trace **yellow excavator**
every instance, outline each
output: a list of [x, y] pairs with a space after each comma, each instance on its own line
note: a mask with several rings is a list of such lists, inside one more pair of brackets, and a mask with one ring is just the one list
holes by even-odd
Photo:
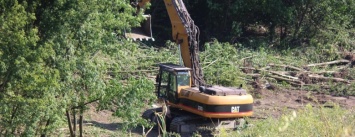
[[[183, 64], [179, 65], [170, 63], [163, 63], [159, 64], [159, 73], [156, 80], [157, 84], [157, 97], [164, 100], [170, 109], [167, 117], [167, 129], [173, 132], [182, 133], [190, 133], [199, 130], [199, 128], [206, 128], [219, 129], [217, 128], [233, 129], [237, 128], [239, 123], [238, 119], [253, 115], [253, 97], [240, 87], [208, 86], [203, 79], [203, 74], [199, 62], [198, 52], [199, 42], [198, 38], [199, 34], [198, 28], [194, 23], [189, 14], [182, 0], [164, 0], [165, 6], [169, 15], [172, 27], [172, 33], [173, 39], [179, 46]], [[133, 40], [152, 39], [150, 19], [150, 15], [145, 15], [147, 19], [140, 28], [135, 28], [130, 32], [125, 33], [126, 37]], [[138, 12], [145, 9], [145, 5], [151, 0], [134, 0], [130, 2], [132, 6], [136, 6]], [[143, 117], [155, 121], [154, 111], [161, 111], [158, 109], [150, 109], [144, 112]]]

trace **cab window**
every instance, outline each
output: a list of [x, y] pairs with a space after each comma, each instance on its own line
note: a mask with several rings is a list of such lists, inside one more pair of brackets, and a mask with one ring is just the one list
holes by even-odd
[[168, 85], [169, 89], [167, 93], [167, 96], [168, 100], [174, 103], [178, 103], [176, 102], [177, 100], [177, 93], [176, 78], [176, 74], [175, 76], [172, 72], [170, 75], [169, 87]]
[[167, 86], [169, 79], [169, 72], [165, 71], [162, 71], [161, 76], [161, 80], [160, 95], [158, 96], [162, 97], [166, 97], [167, 93], [166, 95], [167, 90]]
[[182, 72], [178, 72], [177, 75], [177, 80], [178, 86], [189, 86], [190, 84], [190, 73], [188, 71], [184, 71]]

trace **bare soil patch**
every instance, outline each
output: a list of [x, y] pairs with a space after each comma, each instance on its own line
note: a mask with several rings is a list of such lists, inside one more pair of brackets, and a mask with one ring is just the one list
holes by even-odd
[[254, 118], [261, 118], [261, 119], [269, 117], [278, 117], [282, 115], [286, 110], [296, 110], [303, 107], [308, 104], [310, 104], [313, 106], [318, 106], [322, 105], [326, 107], [333, 107], [334, 104], [338, 104], [342, 107], [349, 109], [355, 109], [355, 97], [353, 96], [344, 97], [340, 97], [317, 93], [311, 91], [291, 90], [286, 90], [276, 91], [264, 90], [262, 93], [261, 98], [254, 100]]

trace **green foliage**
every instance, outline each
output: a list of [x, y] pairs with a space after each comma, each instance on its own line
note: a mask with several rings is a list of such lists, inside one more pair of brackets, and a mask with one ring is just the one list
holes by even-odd
[[[60, 112], [61, 107], [65, 107], [65, 104], [59, 100], [55, 91], [59, 88], [58, 81], [58, 71], [47, 66], [46, 65], [44, 60], [53, 52], [47, 49], [47, 47], [41, 46], [37, 43], [40, 39], [38, 35], [38, 29], [32, 25], [36, 18], [34, 13], [30, 11], [25, 11], [30, 8], [31, 4], [26, 2], [20, 3], [16, 1], [1, 1], [0, 6], [3, 11], [0, 15], [0, 88], [0, 104], [2, 104], [0, 108], [0, 134], [7, 136], [19, 134], [30, 135], [38, 135], [54, 128], [60, 118], [56, 112]], [[49, 121], [52, 125], [45, 125]]]
[[349, 84], [339, 83], [333, 83], [335, 84], [331, 84], [330, 90], [329, 88], [331, 94], [333, 95], [340, 96], [355, 96], [355, 83], [352, 83], [348, 85]]
[[123, 118], [123, 122], [125, 123], [125, 129], [132, 128], [136, 127], [141, 124], [147, 124], [145, 120], [141, 116], [141, 112], [142, 108], [146, 108], [148, 104], [149, 106], [156, 99], [153, 93], [155, 87], [152, 81], [148, 79], [144, 78], [135, 79], [131, 78], [124, 85], [119, 79], [115, 79], [111, 81], [111, 85], [106, 91], [106, 97], [100, 103], [104, 106], [113, 102], [114, 108], [115, 106], [116, 112], [112, 115]]
[[[143, 18], [140, 13], [138, 16], [134, 16], [136, 10], [125, 1], [84, 1], [59, 1], [47, 4], [49, 8], [45, 8], [43, 12], [43, 22], [39, 27], [45, 30], [46, 38], [43, 43], [51, 45], [55, 53], [49, 63], [53, 67], [59, 71], [61, 79], [60, 84], [62, 88], [58, 90], [68, 98], [67, 103], [69, 109], [74, 107], [82, 109], [78, 112], [83, 113], [87, 103], [97, 100], [110, 99], [120, 100], [126, 96], [115, 96], [119, 98], [109, 97], [116, 94], [107, 94], [108, 91], [118, 94], [125, 94], [126, 92], [120, 93], [124, 90], [131, 94], [137, 92], [136, 96], [131, 95], [126, 101], [121, 102], [121, 106], [117, 108], [117, 112], [129, 111], [130, 114], [148, 104], [144, 104], [132, 107], [120, 107], [127, 104], [138, 105], [127, 101], [131, 99], [146, 99], [150, 101], [149, 96], [139, 96], [139, 94], [145, 95], [140, 92], [141, 88], [129, 87], [132, 89], [127, 89], [123, 88], [114, 90], [113, 87], [118, 87], [124, 83], [118, 82], [111, 82], [120, 80], [121, 76], [115, 72], [126, 70], [126, 68], [134, 70], [137, 69], [128, 66], [130, 60], [125, 58], [131, 58], [135, 56], [137, 47], [135, 43], [123, 39], [122, 34], [123, 30], [138, 25]], [[133, 115], [127, 115], [125, 118], [137, 119]], [[54, 27], [48, 28], [49, 24], [57, 24]], [[128, 86], [140, 86], [134, 83]], [[54, 14], [58, 16], [51, 16]], [[146, 87], [145, 84], [142, 88]], [[147, 84], [147, 82], [142, 83]]]
[[167, 127], [164, 114], [162, 114], [155, 112], [155, 116], [159, 117], [158, 118], [158, 125], [157, 125], [159, 129], [158, 130], [162, 132], [161, 135], [162, 133], [162, 137], [168, 137], [168, 133], [166, 127]]
[[[260, 41], [252, 41], [261, 45], [258, 49], [252, 50], [240, 44], [233, 45], [226, 43], [221, 43], [216, 40], [213, 42], [206, 43], [204, 51], [200, 53], [201, 64], [204, 71], [205, 78], [208, 84], [218, 84], [226, 86], [238, 86], [241, 84], [251, 83], [252, 77], [244, 73], [243, 67], [251, 67], [257, 69], [264, 69], [271, 66], [268, 64], [285, 65], [295, 66], [301, 68], [312, 63], [318, 63], [337, 60], [342, 58], [343, 55], [339, 54], [339, 50], [333, 46], [327, 49], [326, 46], [320, 47], [306, 47], [294, 49], [277, 50], [264, 44]], [[334, 95], [353, 95], [353, 86], [344, 84], [337, 82], [330, 83], [331, 88], [327, 87], [326, 88], [315, 85], [311, 86], [304, 86], [305, 89], [317, 91]], [[260, 78], [279, 87], [290, 88], [290, 84], [272, 79], [264, 79], [264, 76], [269, 72], [263, 71], [250, 70], [248, 73], [256, 73], [261, 74]], [[354, 69], [348, 68], [341, 71], [343, 76], [342, 78], [351, 80], [355, 77]], [[307, 68], [312, 72], [319, 72], [320, 70], [335, 71], [339, 71], [337, 66], [324, 68], [314, 67]], [[285, 67], [272, 67], [272, 70], [281, 72], [285, 71]]]
[[[354, 20], [355, 6], [353, 0], [335, 1], [337, 0], [324, 0], [320, 2], [315, 0], [292, 1], [276, 0], [259, 0], [237, 1], [199, 0], [198, 1], [188, 2], [187, 6], [189, 11], [196, 23], [201, 29], [201, 38], [204, 42], [209, 41], [214, 38], [224, 42], [234, 42], [243, 43], [249, 45], [248, 41], [251, 39], [262, 37], [268, 42], [280, 48], [297, 47], [304, 45], [309, 45], [313, 46], [322, 45], [340, 45], [348, 49], [353, 49], [354, 45]], [[160, 19], [162, 14], [153, 14], [153, 17]]]
[[[143, 19], [142, 12], [135, 16], [136, 9], [130, 6], [129, 1], [84, 0], [74, 1], [63, 0], [53, 1], [45, 1], [33, 0], [29, 1], [3, 0], [0, 5], [0, 134], [6, 136], [37, 136], [49, 134], [63, 121], [64, 112], [73, 108], [80, 108], [83, 114], [86, 104], [96, 100], [100, 100], [100, 105], [106, 108], [116, 107], [115, 116], [122, 117], [128, 127], [135, 127], [140, 123], [146, 123], [140, 117], [140, 111], [154, 100], [154, 87], [152, 81], [146, 78], [152, 75], [143, 71], [155, 71], [157, 62], [169, 62], [178, 63], [178, 51], [177, 46], [170, 42], [166, 44], [168, 48], [156, 49], [125, 40], [122, 35], [124, 31], [140, 24]], [[206, 44], [205, 51], [201, 53], [202, 66], [205, 73], [205, 79], [211, 84], [219, 84], [227, 86], [238, 86], [246, 83], [245, 75], [239, 68], [246, 65], [244, 58], [252, 57], [249, 61], [262, 67], [270, 63], [278, 63], [287, 62], [291, 65], [302, 65], [306, 62], [319, 62], [323, 60], [332, 60], [340, 58], [336, 53], [339, 45], [345, 49], [351, 50], [354, 46], [354, 2], [350, 0], [340, 1], [306, 1], [286, 2], [277, 0], [271, 1], [228, 1], [224, 2], [209, 0], [204, 5], [209, 8], [206, 16], [208, 21], [196, 21], [205, 23], [205, 32], [210, 34], [209, 38], [215, 37], [228, 40], [235, 36], [242, 36], [245, 28], [251, 24], [259, 24], [268, 26], [271, 36], [272, 28], [281, 26], [288, 30], [286, 41], [310, 39], [311, 45], [317, 45], [313, 49], [285, 50], [278, 52], [271, 48], [265, 38], [248, 40], [247, 44], [232, 45], [215, 41]], [[352, 96], [353, 86], [337, 85], [332, 90], [337, 93], [344, 92]], [[249, 44], [254, 50], [246, 48]]]
[[[200, 57], [202, 64], [202, 70], [203, 68], [205, 78], [209, 84], [219, 84], [225, 86], [238, 86], [241, 84], [245, 85], [245, 81], [241, 78], [245, 77], [244, 73], [242, 72], [241, 72], [240, 68], [242, 65], [240, 61], [242, 57], [241, 52], [236, 49], [237, 48], [233, 46], [226, 43], [220, 43], [217, 41], [213, 41], [215, 42], [207, 43], [205, 46], [205, 51], [201, 52]], [[245, 54], [247, 53], [242, 53]]]
[[315, 91], [321, 93], [323, 93], [335, 96], [354, 96], [355, 94], [355, 84], [353, 83], [348, 84], [336, 82], [330, 82], [328, 83], [329, 87], [327, 88], [322, 87], [319, 85], [314, 85], [305, 87], [305, 89]]
[[353, 49], [354, 45], [354, 34], [355, 28], [354, 24], [355, 20], [354, 16], [355, 10], [354, 5], [355, 7], [355, 2], [351, 0], [340, 1], [328, 0], [327, 1], [317, 2], [316, 6], [314, 7], [315, 11], [311, 14], [313, 18], [316, 16], [316, 19], [313, 19], [313, 21], [317, 19], [320, 20], [315, 22], [315, 29], [319, 30], [319, 32], [316, 36], [315, 40], [320, 44], [338, 45], [346, 49]]
[[310, 105], [307, 105], [306, 108], [290, 113], [285, 114], [279, 118], [273, 118], [271, 117], [265, 120], [253, 121], [252, 123], [254, 126], [245, 129], [239, 132], [234, 132], [232, 136], [244, 136], [248, 137], [255, 136], [268, 136], [272, 137], [281, 136], [351, 136], [355, 135], [354, 127], [355, 119], [353, 111], [344, 109], [337, 106], [333, 108], [327, 108], [323, 107], [315, 108]]
[[[118, 73], [111, 73], [125, 70], [133, 59], [137, 65], [139, 60], [133, 57], [139, 54], [137, 44], [123, 39], [122, 31], [134, 26], [138, 26], [143, 19], [142, 13], [135, 16], [136, 9], [130, 6], [128, 1], [83, 0], [77, 1], [60, 0], [56, 1], [26, 1], [6, 0], [0, 2], [1, 11], [0, 16], [0, 101], [0, 134], [7, 136], [11, 135], [36, 136], [48, 134], [62, 122], [65, 111], [78, 107], [83, 114], [86, 104], [96, 100], [105, 99], [112, 99], [121, 100], [121, 95], [116, 98], [108, 97], [107, 91], [125, 94], [130, 94], [124, 103], [131, 104], [131, 107], [119, 107], [118, 111], [126, 111], [132, 113], [148, 104], [137, 104], [141, 100], [151, 101], [153, 97], [147, 95], [152, 93], [152, 83], [144, 79], [139, 82], [130, 81], [128, 87], [117, 90], [112, 89], [124, 84], [120, 82], [111, 82], [124, 80]], [[137, 103], [132, 103], [127, 100], [133, 100]], [[130, 67], [135, 70], [140, 67]], [[143, 93], [143, 89], [148, 90]], [[133, 58], [129, 60], [125, 58]], [[133, 119], [138, 117], [130, 117]]]

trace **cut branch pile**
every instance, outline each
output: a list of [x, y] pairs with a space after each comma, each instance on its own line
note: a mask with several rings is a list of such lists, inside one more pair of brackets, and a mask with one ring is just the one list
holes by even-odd
[[[251, 83], [255, 89], [272, 88], [276, 88], [270, 84], [270, 81], [285, 82], [297, 88], [304, 86], [309, 86], [316, 85], [324, 87], [330, 87], [329, 83], [331, 82], [347, 84], [348, 85], [355, 82], [354, 74], [350, 73], [355, 63], [355, 54], [350, 54], [345, 56], [345, 59], [337, 60], [326, 62], [305, 65], [303, 66], [295, 66], [283, 64], [268, 64], [267, 66], [258, 68], [253, 67], [252, 63], [247, 61], [243, 59], [244, 67], [239, 68], [247, 75], [253, 78]], [[316, 67], [317, 69], [310, 69]], [[332, 70], [325, 70], [330, 68]]]

